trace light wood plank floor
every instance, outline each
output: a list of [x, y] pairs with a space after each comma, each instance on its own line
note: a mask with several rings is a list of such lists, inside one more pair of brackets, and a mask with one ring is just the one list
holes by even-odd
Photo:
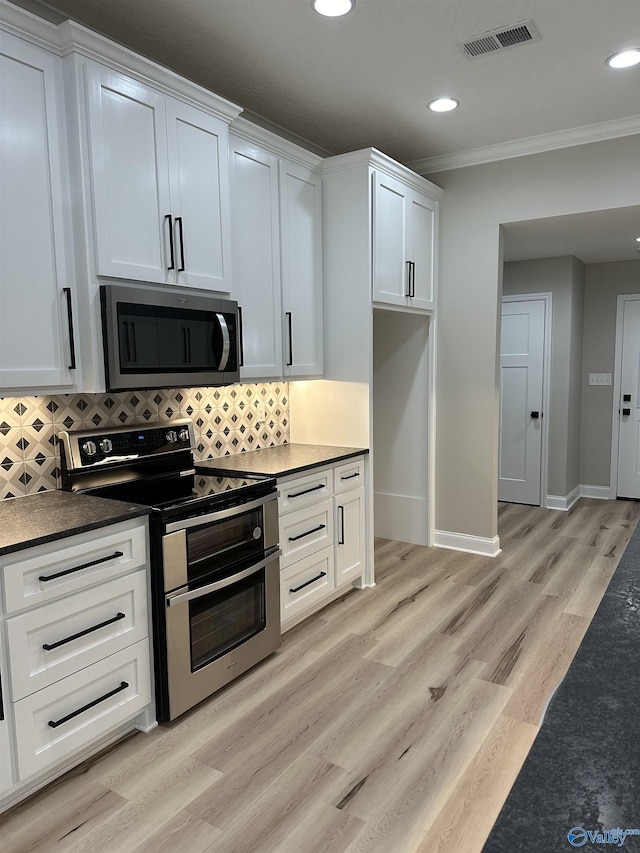
[[205, 853], [301, 853], [375, 851], [394, 853], [479, 853], [533, 741], [550, 696], [566, 672], [640, 516], [640, 503], [581, 500], [568, 514], [515, 505], [500, 506], [499, 525], [503, 553], [494, 559], [379, 540], [376, 544], [376, 589], [348, 594], [286, 635], [281, 649], [265, 663], [175, 723], [123, 742], [0, 818], [0, 849], [5, 853], [28, 851], [47, 853]]

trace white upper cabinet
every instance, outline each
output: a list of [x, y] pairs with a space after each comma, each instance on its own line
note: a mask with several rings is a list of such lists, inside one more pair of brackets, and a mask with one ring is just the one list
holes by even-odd
[[238, 301], [240, 309], [242, 342], [240, 374], [243, 379], [278, 378], [282, 376], [282, 328], [280, 278], [280, 249], [278, 159], [275, 155], [249, 142], [230, 135], [231, 182], [232, 258], [234, 274], [233, 298]]
[[282, 296], [284, 319], [284, 375], [290, 379], [323, 375], [323, 299], [322, 276], [322, 215], [321, 178], [316, 172], [289, 161], [280, 160], [280, 207], [282, 263]]
[[49, 52], [0, 30], [0, 393], [41, 392], [50, 389], [72, 391], [76, 384], [75, 353], [72, 326], [75, 297], [70, 266], [70, 224], [66, 219], [69, 203], [61, 60]]
[[436, 212], [436, 202], [406, 183], [380, 171], [374, 171], [373, 176], [373, 301], [415, 309], [432, 310], [434, 306], [434, 286], [435, 274], [434, 263]]
[[231, 263], [228, 172], [228, 124], [220, 119], [127, 76], [93, 64], [86, 65], [89, 153], [94, 221], [96, 275], [148, 282], [177, 284], [229, 292]]

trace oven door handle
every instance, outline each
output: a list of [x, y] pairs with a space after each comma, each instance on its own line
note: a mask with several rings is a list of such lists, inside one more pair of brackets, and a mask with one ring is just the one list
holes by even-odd
[[192, 517], [178, 521], [168, 523], [165, 527], [165, 532], [170, 533], [232, 517], [262, 506], [272, 501], [277, 500], [277, 493], [272, 493], [261, 498], [249, 502], [238, 504], [227, 509], [203, 515]]
[[223, 580], [215, 582], [185, 593], [177, 593], [166, 597], [166, 603], [168, 607], [175, 606], [202, 597], [230, 586], [255, 574], [273, 561], [279, 558], [282, 550], [278, 549], [266, 558], [246, 569]]

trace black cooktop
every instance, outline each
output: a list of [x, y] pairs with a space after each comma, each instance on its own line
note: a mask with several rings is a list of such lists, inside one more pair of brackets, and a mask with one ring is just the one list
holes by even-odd
[[185, 419], [162, 425], [142, 425], [132, 427], [62, 433], [61, 456], [64, 488], [86, 494], [135, 503], [152, 508], [152, 514], [163, 518], [198, 515], [255, 499], [276, 490], [276, 478], [259, 475], [232, 475], [228, 472], [213, 470], [210, 463], [200, 470], [193, 457], [194, 436], [192, 422]]

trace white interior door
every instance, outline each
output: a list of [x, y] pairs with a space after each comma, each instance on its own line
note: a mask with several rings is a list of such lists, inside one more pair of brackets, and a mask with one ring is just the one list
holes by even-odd
[[622, 356], [620, 378], [618, 465], [618, 480], [617, 493], [618, 497], [640, 498], [640, 369], [640, 300], [624, 300], [623, 311], [622, 340]]
[[499, 476], [498, 497], [501, 501], [541, 505], [542, 416], [544, 364], [545, 300], [503, 302], [502, 317], [500, 384], [501, 388], [500, 421]]

